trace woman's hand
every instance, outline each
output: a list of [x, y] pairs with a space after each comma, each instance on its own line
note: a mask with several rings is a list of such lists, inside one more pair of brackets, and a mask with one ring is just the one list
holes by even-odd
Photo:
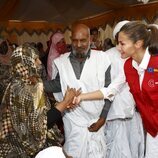
[[80, 103], [82, 99], [81, 98], [81, 94], [79, 95], [74, 97], [73, 102], [73, 104], [78, 105]]
[[56, 108], [61, 112], [62, 112], [66, 109], [72, 109], [76, 107], [78, 105], [74, 104], [73, 103], [74, 98], [80, 95], [81, 93], [80, 89], [76, 90], [75, 88], [71, 88], [67, 87], [67, 88], [63, 101], [62, 101], [58, 103], [57, 102]]
[[75, 88], [71, 88], [67, 87], [67, 91], [66, 91], [63, 101], [66, 102], [64, 103], [68, 105], [72, 103], [73, 100], [76, 95], [76, 89]]
[[64, 97], [63, 102], [65, 102], [66, 105], [68, 109], [71, 108], [72, 109], [76, 107], [78, 105], [73, 103], [74, 98], [78, 97], [81, 93], [81, 90], [80, 89], [76, 90], [75, 88], [71, 88], [67, 87], [67, 90]]

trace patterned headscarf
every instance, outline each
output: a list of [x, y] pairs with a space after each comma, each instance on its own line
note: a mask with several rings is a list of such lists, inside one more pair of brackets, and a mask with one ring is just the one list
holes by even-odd
[[13, 78], [15, 78], [22, 81], [27, 83], [31, 83], [29, 77], [34, 76], [39, 76], [37, 69], [35, 65], [35, 59], [39, 57], [38, 52], [35, 48], [28, 44], [25, 44], [25, 45], [18, 47], [13, 53], [11, 57], [12, 74]]
[[12, 80], [9, 84], [5, 92], [0, 110], [0, 157], [7, 157], [11, 156], [21, 158], [28, 158], [33, 155], [46, 146], [47, 132], [47, 119], [46, 112], [50, 109], [50, 105], [48, 100], [44, 93], [43, 88], [43, 83], [39, 77], [37, 69], [35, 65], [35, 60], [38, 56], [38, 52], [32, 47], [27, 44], [19, 47], [14, 51], [11, 58], [12, 70]]
[[61, 33], [58, 32], [54, 34], [51, 38], [51, 44], [48, 56], [47, 67], [48, 77], [49, 81], [52, 77], [52, 72], [53, 72], [52, 68], [52, 64], [54, 59], [60, 56], [60, 54], [57, 50], [56, 48], [56, 44], [62, 39], [64, 38], [64, 35]]

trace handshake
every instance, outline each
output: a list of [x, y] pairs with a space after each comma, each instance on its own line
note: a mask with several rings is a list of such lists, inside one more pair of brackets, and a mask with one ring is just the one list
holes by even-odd
[[56, 104], [55, 107], [61, 112], [62, 112], [67, 109], [73, 109], [77, 107], [80, 102], [81, 89], [76, 90], [75, 88], [70, 88], [68, 86], [64, 97], [62, 101]]
[[[64, 97], [63, 101], [62, 101], [57, 104], [56, 108], [62, 112], [65, 110], [69, 109], [73, 109], [77, 107], [82, 100], [88, 100], [103, 99], [104, 97], [102, 93], [100, 92], [102, 91], [98, 91], [87, 93], [81, 93], [81, 89], [76, 90], [75, 88], [70, 88], [68, 87]], [[97, 122], [92, 123], [88, 128], [89, 131], [92, 132], [96, 132], [102, 127], [105, 122], [105, 118], [101, 117], [97, 120]], [[59, 108], [60, 106], [60, 110]]]

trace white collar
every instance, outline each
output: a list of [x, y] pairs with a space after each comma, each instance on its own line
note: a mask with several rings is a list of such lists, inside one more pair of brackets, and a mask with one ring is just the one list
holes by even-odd
[[149, 62], [150, 58], [151, 55], [149, 54], [148, 47], [147, 48], [144, 55], [142, 60], [140, 64], [138, 66], [138, 63], [134, 60], [132, 60], [132, 66], [137, 70], [142, 70], [142, 71], [146, 70]]

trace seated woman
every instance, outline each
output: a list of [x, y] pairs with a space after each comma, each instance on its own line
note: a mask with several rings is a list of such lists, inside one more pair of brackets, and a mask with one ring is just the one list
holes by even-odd
[[[50, 119], [48, 118], [49, 123], [53, 123], [57, 120], [60, 115], [60, 113], [64, 111], [64, 109], [71, 108], [71, 103], [73, 99], [76, 94], [76, 89], [68, 88], [67, 92], [63, 101], [59, 103], [57, 103], [55, 108], [50, 109], [51, 105], [44, 91], [42, 81], [38, 73], [38, 68], [42, 62], [39, 60], [38, 51], [28, 44], [25, 44], [16, 48], [11, 57], [11, 61], [12, 77], [11, 81], [8, 85], [3, 98], [2, 104], [0, 107], [0, 157], [7, 158], [7, 157], [18, 158], [29, 158], [33, 157], [41, 150], [49, 146], [59, 144], [55, 142], [55, 137], [49, 133], [50, 138], [48, 140], [47, 118], [47, 114], [54, 114]], [[51, 141], [47, 141], [51, 139]]]

